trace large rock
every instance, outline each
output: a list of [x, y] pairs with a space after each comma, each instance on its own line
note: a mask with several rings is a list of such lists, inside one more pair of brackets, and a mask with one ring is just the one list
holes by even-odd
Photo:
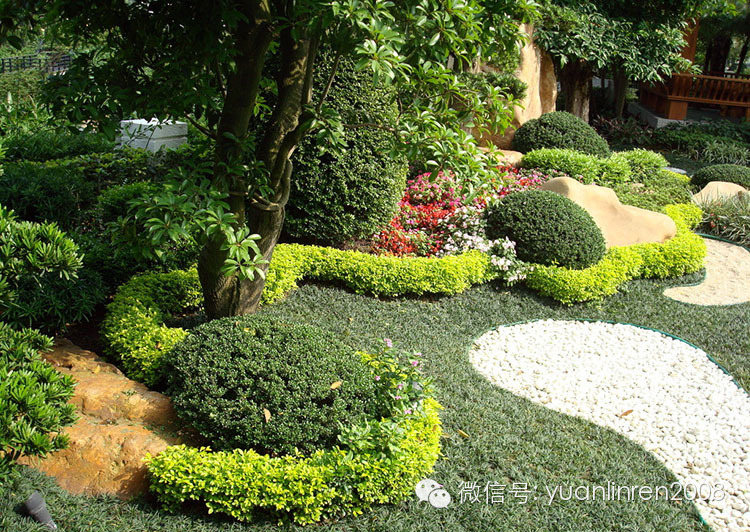
[[607, 248], [615, 246], [625, 246], [638, 243], [657, 242], [664, 242], [676, 235], [676, 225], [670, 217], [660, 213], [621, 204], [614, 191], [608, 188], [595, 185], [584, 185], [572, 178], [563, 177], [553, 179], [542, 185], [540, 189], [552, 191], [567, 197], [585, 209], [592, 217], [602, 232]]
[[[511, 150], [496, 150], [496, 157], [499, 164], [503, 166], [507, 166], [518, 167], [524, 155], [520, 152]], [[485, 153], [489, 152], [489, 148], [485, 147], [478, 148]]]
[[69, 492], [89, 495], [112, 494], [125, 499], [147, 491], [146, 468], [142, 461], [146, 453], [157, 454], [168, 446], [185, 441], [187, 436], [176, 417], [169, 398], [125, 377], [116, 367], [103, 361], [93, 353], [80, 349], [66, 340], [60, 340], [44, 358], [61, 372], [72, 376], [78, 382], [71, 402], [78, 408], [80, 418], [74, 425], [65, 429], [71, 441], [67, 449], [53, 453], [44, 459], [26, 459], [26, 463], [57, 479], [58, 483]]
[[701, 191], [693, 196], [694, 201], [699, 205], [713, 202], [718, 200], [722, 200], [734, 198], [745, 195], [750, 194], [750, 191], [740, 185], [731, 182], [713, 181], [707, 184]]
[[[532, 37], [534, 29], [532, 25], [524, 24], [519, 29], [529, 37], [521, 49], [519, 65], [514, 76], [527, 84], [526, 95], [514, 109], [514, 116], [510, 127], [504, 133], [493, 133], [479, 137], [480, 146], [491, 144], [502, 149], [510, 149], [515, 130], [529, 120], [537, 118], [546, 113], [555, 111], [557, 95], [557, 81], [551, 56], [536, 45]], [[482, 66], [486, 70], [493, 70], [488, 66]], [[476, 130], [474, 136], [479, 136]]]

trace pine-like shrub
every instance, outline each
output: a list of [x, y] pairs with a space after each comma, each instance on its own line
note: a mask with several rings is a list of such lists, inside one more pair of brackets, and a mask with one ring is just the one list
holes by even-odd
[[588, 213], [570, 199], [550, 191], [530, 190], [511, 194], [487, 209], [487, 237], [492, 240], [507, 238], [516, 243], [517, 257], [524, 261], [539, 264], [553, 264], [578, 269], [597, 263], [605, 254], [605, 242], [601, 231]]
[[[353, 239], [368, 237], [391, 220], [405, 187], [408, 165], [404, 158], [394, 157], [391, 152], [392, 139], [390, 133], [377, 129], [364, 127], [345, 130], [343, 138], [347, 145], [338, 156], [327, 153], [321, 155], [314, 134], [303, 138], [293, 157], [294, 168], [285, 224], [285, 230], [293, 237], [334, 244]], [[340, 113], [344, 122], [350, 124], [395, 120], [397, 109], [392, 92], [385, 87], [373, 85], [371, 73], [356, 70], [353, 61], [342, 59], [326, 102]], [[329, 79], [331, 61], [322, 60], [320, 69], [316, 69], [315, 88], [321, 92]]]
[[513, 141], [513, 149], [524, 153], [543, 148], [555, 148], [570, 149], [604, 158], [610, 156], [610, 150], [606, 140], [599, 136], [593, 128], [579, 118], [565, 111], [558, 111], [547, 113], [536, 119], [530, 120], [522, 125], [516, 132]]
[[750, 167], [731, 164], [720, 164], [701, 168], [692, 176], [691, 182], [696, 191], [701, 189], [710, 182], [715, 181], [722, 181], [734, 183], [750, 189]]
[[64, 448], [68, 442], [68, 436], [61, 433], [61, 429], [75, 420], [75, 407], [68, 402], [73, 393], [75, 383], [72, 377], [62, 375], [41, 358], [40, 352], [51, 349], [52, 340], [32, 330], [27, 329], [16, 331], [0, 321], [0, 478], [16, 460], [24, 456], [44, 456], [50, 452]]
[[241, 448], [276, 453], [308, 452], [335, 446], [341, 425], [348, 426], [364, 415], [377, 417], [378, 409], [374, 375], [357, 353], [318, 328], [287, 323], [263, 316], [244, 316], [215, 320], [197, 328], [166, 356], [166, 372], [171, 396], [178, 414], [211, 441], [211, 447], [219, 449]]

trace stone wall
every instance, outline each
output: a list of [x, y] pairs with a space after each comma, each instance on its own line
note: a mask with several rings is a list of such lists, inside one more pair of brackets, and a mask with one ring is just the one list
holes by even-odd
[[[501, 149], [509, 149], [516, 129], [525, 122], [538, 117], [547, 112], [555, 111], [557, 92], [557, 81], [554, 70], [554, 66], [550, 56], [529, 39], [521, 49], [519, 66], [514, 75], [528, 85], [526, 97], [520, 103], [522, 107], [516, 107], [512, 124], [504, 134], [492, 134], [480, 138], [480, 144], [484, 146], [492, 144]], [[527, 35], [533, 35], [533, 26], [524, 24], [521, 28]]]

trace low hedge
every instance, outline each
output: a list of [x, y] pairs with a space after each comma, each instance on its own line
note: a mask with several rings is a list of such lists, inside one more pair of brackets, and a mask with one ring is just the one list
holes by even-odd
[[158, 496], [166, 510], [175, 511], [186, 501], [202, 501], [210, 513], [221, 512], [242, 521], [252, 520], [257, 509], [270, 511], [282, 520], [290, 519], [299, 524], [311, 524], [327, 518], [339, 517], [346, 514], [357, 515], [376, 504], [400, 502], [413, 493], [414, 486], [431, 472], [438, 457], [441, 428], [438, 412], [440, 406], [433, 398], [426, 398], [413, 414], [380, 420], [381, 425], [397, 423], [396, 430], [385, 429], [387, 436], [380, 439], [374, 447], [366, 450], [343, 447], [317, 451], [308, 456], [294, 455], [272, 457], [247, 450], [213, 452], [208, 448], [191, 448], [183, 445], [169, 447], [155, 457], [147, 456], [151, 490]]
[[[340, 282], [357, 293], [367, 293], [377, 296], [396, 296], [406, 294], [456, 294], [491, 278], [489, 257], [478, 251], [471, 251], [461, 255], [438, 258], [403, 258], [371, 255], [365, 253], [294, 244], [279, 244], [275, 248], [261, 302], [265, 304], [273, 303], [295, 288], [302, 278]], [[161, 357], [188, 334], [182, 329], [166, 327], [164, 322], [171, 314], [199, 306], [202, 298], [197, 271], [193, 270], [164, 273], [152, 273], [133, 277], [118, 290], [102, 324], [102, 335], [106, 345], [106, 353], [121, 362], [122, 368], [129, 377], [151, 385], [155, 384], [161, 376]]]
[[701, 221], [702, 211], [696, 205], [669, 205], [663, 209], [677, 224], [677, 235], [665, 243], [647, 243], [611, 248], [599, 263], [584, 270], [575, 270], [554, 266], [536, 266], [527, 276], [525, 284], [544, 295], [566, 304], [601, 299], [617, 292], [618, 287], [627, 281], [637, 278], [665, 278], [692, 273], [701, 269], [706, 252], [706, 246], [700, 237], [690, 230]]

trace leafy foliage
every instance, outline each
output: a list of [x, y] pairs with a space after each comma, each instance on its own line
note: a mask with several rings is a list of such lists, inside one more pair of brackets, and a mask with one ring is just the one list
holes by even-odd
[[674, 277], [698, 271], [702, 268], [706, 252], [706, 246], [702, 239], [690, 230], [701, 220], [701, 209], [693, 205], [673, 205], [663, 209], [677, 224], [677, 235], [664, 243], [647, 243], [611, 248], [600, 262], [586, 269], [578, 270], [555, 266], [537, 266], [528, 274], [526, 284], [543, 295], [566, 304], [602, 299], [617, 292], [618, 288], [627, 281], [637, 278], [661, 278]]
[[89, 316], [96, 304], [102, 299], [101, 280], [92, 275], [77, 275], [82, 264], [76, 244], [53, 224], [40, 224], [17, 220], [13, 212], [0, 206], [0, 308], [4, 321], [14, 326], [40, 328], [44, 330], [55, 331], [65, 327], [67, 322], [77, 321]]
[[722, 181], [734, 183], [750, 189], [750, 168], [744, 166], [729, 164], [721, 164], [702, 168], [695, 173], [691, 179], [691, 183], [696, 190], [699, 190], [712, 181]]
[[557, 111], [555, 112], [547, 113], [538, 118], [527, 121], [517, 130], [513, 139], [513, 149], [525, 153], [544, 148], [568, 149], [604, 158], [610, 156], [610, 151], [606, 141], [590, 126], [579, 118], [565, 111]]
[[635, 181], [615, 184], [612, 187], [621, 203], [658, 212], [668, 205], [692, 203], [692, 197], [689, 182], [685, 176], [666, 170], [661, 170], [648, 175], [639, 182]]
[[675, 124], [654, 130], [653, 136], [654, 142], [663, 147], [679, 151], [694, 159], [710, 163], [741, 164], [745, 165], [750, 164], [750, 127], [747, 122], [736, 124], [727, 120], [701, 122], [684, 125]]
[[0, 479], [4, 476], [9, 465], [24, 456], [45, 456], [49, 453], [66, 447], [70, 439], [60, 429], [75, 422], [75, 407], [67, 402], [73, 394], [75, 382], [71, 376], [63, 376], [41, 358], [40, 352], [50, 350], [53, 340], [29, 329], [15, 330], [0, 321]]
[[535, 169], [544, 173], [562, 172], [587, 184], [593, 183], [605, 186], [629, 181], [631, 177], [630, 164], [619, 154], [606, 159], [567, 149], [538, 149], [524, 155], [521, 161], [521, 167], [529, 169]]
[[7, 158], [12, 161], [19, 161], [24, 160], [40, 162], [56, 159], [67, 158], [83, 155], [111, 151], [115, 144], [102, 135], [78, 132], [73, 133], [46, 128], [38, 131], [11, 133], [4, 138], [4, 144], [7, 150]]
[[274, 454], [293, 454], [297, 451], [307, 454], [315, 450], [333, 447], [340, 432], [339, 423], [347, 426], [368, 417], [379, 418], [381, 413], [377, 405], [374, 375], [354, 351], [318, 328], [282, 322], [261, 316], [245, 316], [214, 320], [195, 329], [167, 355], [165, 363], [170, 395], [180, 417], [194, 427], [219, 450], [239, 448]]
[[[315, 136], [306, 137], [300, 142], [293, 158], [295, 178], [293, 182], [287, 207], [286, 230], [292, 236], [332, 244], [337, 244], [350, 239], [367, 238], [388, 222], [395, 211], [405, 185], [407, 163], [404, 157], [391, 155], [394, 139], [393, 134], [383, 130], [361, 125], [380, 121], [395, 123], [398, 113], [394, 91], [383, 86], [373, 85], [371, 73], [356, 71], [353, 60], [340, 57], [337, 71], [329, 90], [330, 105], [349, 126], [339, 140], [347, 146], [338, 153], [320, 153], [321, 145]], [[323, 54], [320, 67], [316, 70], [314, 90], [322, 92], [330, 78], [336, 54]]]
[[668, 166], [668, 161], [661, 154], [651, 151], [643, 149], [635, 149], [629, 151], [619, 152], [613, 155], [614, 157], [625, 160], [630, 168], [631, 174], [630, 179], [635, 182], [642, 183], [647, 179], [658, 173]]
[[487, 221], [487, 235], [491, 240], [507, 238], [516, 243], [518, 259], [528, 262], [542, 264], [556, 264], [566, 267], [581, 269], [596, 263], [603, 257], [605, 250], [605, 242], [600, 229], [586, 211], [571, 200], [551, 191], [529, 190], [508, 195], [499, 202], [489, 207], [486, 213]]

